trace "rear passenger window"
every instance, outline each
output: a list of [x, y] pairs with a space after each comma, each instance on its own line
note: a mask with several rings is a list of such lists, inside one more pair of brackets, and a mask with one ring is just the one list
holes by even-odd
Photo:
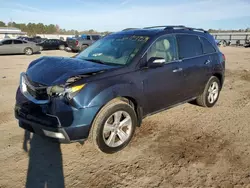
[[91, 40], [90, 36], [87, 36], [87, 40]]
[[205, 54], [212, 53], [216, 52], [216, 51], [212, 44], [206, 39], [202, 37], [200, 38], [202, 43], [203, 49], [203, 53]]
[[189, 58], [201, 55], [203, 54], [202, 47], [202, 45], [198, 37], [193, 35], [177, 35], [178, 50], [179, 56], [180, 59], [187, 58]]
[[22, 41], [18, 40], [14, 40], [14, 44], [22, 44]]

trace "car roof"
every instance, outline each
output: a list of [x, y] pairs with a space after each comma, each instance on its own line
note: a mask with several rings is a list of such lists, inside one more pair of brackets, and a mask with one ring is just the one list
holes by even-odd
[[184, 26], [153, 26], [155, 27], [137, 28], [128, 28], [118, 32], [112, 34], [130, 35], [135, 35], [148, 36], [152, 36], [164, 34], [178, 33], [189, 34], [195, 34], [201, 36], [206, 36], [210, 35], [208, 32], [202, 29], [197, 28], [193, 28]]
[[162, 31], [163, 30], [155, 29], [133, 29], [129, 30], [125, 30], [118, 32], [112, 34], [116, 34], [129, 35], [134, 35], [151, 36], [156, 34]]

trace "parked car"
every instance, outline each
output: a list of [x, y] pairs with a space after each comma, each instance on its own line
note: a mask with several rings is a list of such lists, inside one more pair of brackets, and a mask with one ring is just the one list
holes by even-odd
[[59, 49], [60, 50], [64, 50], [65, 48], [66, 46], [67, 48], [67, 43], [64, 41], [57, 39], [50, 39], [46, 40], [40, 43], [37, 44], [42, 47], [42, 50], [55, 50]]
[[16, 39], [24, 40], [36, 43], [40, 43], [44, 41], [45, 40], [47, 39], [45, 38], [41, 38], [40, 36], [30, 37], [21, 36]]
[[67, 143], [84, 140], [88, 138], [104, 153], [113, 153], [122, 149], [130, 142], [136, 127], [141, 125], [142, 119], [150, 115], [186, 102], [193, 101], [204, 107], [213, 107], [217, 102], [224, 81], [225, 65], [225, 57], [219, 50], [213, 37], [207, 32], [201, 29], [190, 28], [183, 26], [165, 26], [163, 27], [153, 27], [141, 29], [123, 31], [109, 35], [99, 40], [73, 58], [59, 57], [42, 57], [30, 63], [26, 72], [21, 74], [20, 86], [17, 91], [16, 98], [15, 116], [19, 121], [19, 126], [27, 130], [43, 136], [49, 137], [58, 141]]
[[82, 35], [81, 37], [75, 38], [68, 38], [67, 41], [68, 46], [73, 52], [77, 52], [82, 51], [92, 44], [96, 41], [100, 39], [102, 37], [99, 35]]
[[31, 55], [40, 51], [40, 47], [35, 44], [35, 43], [27, 41], [15, 39], [5, 39], [0, 42], [0, 54], [22, 54]]
[[250, 47], [250, 38], [248, 39], [247, 39], [244, 45], [245, 49], [246, 48]]

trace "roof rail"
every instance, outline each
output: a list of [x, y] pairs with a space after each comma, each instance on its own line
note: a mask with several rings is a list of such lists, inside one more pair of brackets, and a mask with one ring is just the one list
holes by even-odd
[[188, 27], [181, 25], [172, 25], [167, 26], [158, 26], [146, 27], [142, 29], [150, 29], [159, 28], [163, 28], [165, 30], [169, 30], [180, 29], [184, 29], [189, 30], [202, 32], [206, 33], [208, 32], [203, 29], [199, 28], [194, 28]]
[[138, 29], [140, 28], [125, 28], [127, 29], [123, 29], [122, 31], [133, 30]]

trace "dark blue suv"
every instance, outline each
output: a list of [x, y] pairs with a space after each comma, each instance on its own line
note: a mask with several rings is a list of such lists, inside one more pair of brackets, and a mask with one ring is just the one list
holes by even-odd
[[19, 122], [19, 126], [29, 131], [66, 143], [84, 140], [88, 138], [102, 151], [106, 153], [113, 153], [122, 149], [130, 142], [136, 127], [141, 125], [142, 119], [147, 116], [186, 102], [195, 102], [199, 105], [206, 107], [212, 107], [217, 101], [224, 81], [225, 63], [225, 57], [219, 50], [213, 37], [207, 32], [203, 30], [181, 26], [159, 26], [140, 29], [126, 29], [120, 32], [109, 35], [99, 40], [79, 54], [72, 58], [58, 57], [43, 57], [31, 62], [26, 72], [21, 74], [20, 83], [16, 97], [15, 115]]

